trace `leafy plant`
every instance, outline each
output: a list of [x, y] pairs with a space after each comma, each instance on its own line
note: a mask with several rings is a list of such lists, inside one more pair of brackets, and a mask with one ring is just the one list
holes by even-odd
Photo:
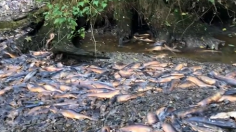
[[68, 29], [71, 31], [67, 36], [68, 39], [72, 37], [74, 36], [72, 35], [80, 34], [82, 38], [83, 37], [85, 36], [85, 30], [84, 28], [80, 29], [77, 31], [75, 31], [77, 25], [76, 20], [79, 16], [80, 17], [86, 16], [88, 19], [89, 20], [95, 17], [96, 16], [101, 14], [101, 12], [105, 9], [107, 5], [110, 0], [83, 0], [77, 1], [72, 0], [68, 1], [63, 1], [55, 3], [47, 2], [47, 6], [49, 10], [49, 11], [44, 13], [46, 21], [53, 21], [53, 24], [58, 28], [62, 27], [61, 26], [61, 25], [65, 25], [67, 29]]

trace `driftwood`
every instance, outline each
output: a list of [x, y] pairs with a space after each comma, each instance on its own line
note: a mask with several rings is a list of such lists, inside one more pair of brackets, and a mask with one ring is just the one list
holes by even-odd
[[68, 41], [68, 43], [55, 44], [52, 48], [52, 52], [55, 54], [63, 54], [68, 57], [70, 58], [77, 59], [86, 59], [90, 58], [91, 59], [95, 58], [100, 59], [109, 59], [109, 57], [107, 57], [101, 53], [99, 52], [96, 53], [96, 54], [92, 52], [88, 52], [82, 49], [80, 49], [76, 47], [70, 42], [70, 44]]

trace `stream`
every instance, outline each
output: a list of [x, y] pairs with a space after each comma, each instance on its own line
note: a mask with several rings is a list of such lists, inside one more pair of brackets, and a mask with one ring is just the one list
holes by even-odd
[[[220, 48], [220, 52], [210, 51], [206, 52], [202, 52], [202, 49], [198, 48], [196, 48], [188, 49], [183, 52], [179, 53], [175, 53], [168, 51], [156, 51], [148, 50], [152, 48], [152, 43], [141, 42], [139, 41], [132, 42], [132, 41], [126, 44], [122, 47], [118, 47], [118, 43], [116, 37], [109, 35], [98, 35], [100, 36], [95, 36], [96, 42], [96, 49], [99, 51], [105, 52], [109, 52], [140, 53], [150, 54], [152, 55], [161, 56], [167, 54], [167, 55], [172, 57], [177, 58], [181, 57], [190, 59], [196, 61], [203, 62], [207, 62], [222, 63], [231, 64], [236, 62], [236, 46], [235, 48], [236, 42], [236, 37], [230, 37], [226, 35], [219, 35], [214, 37], [218, 39], [226, 42], [226, 43], [224, 47]], [[87, 35], [87, 39], [86, 37], [82, 46], [81, 44], [81, 48], [90, 51], [94, 51], [95, 47], [95, 45], [93, 41], [89, 39], [90, 37], [91, 36]]]

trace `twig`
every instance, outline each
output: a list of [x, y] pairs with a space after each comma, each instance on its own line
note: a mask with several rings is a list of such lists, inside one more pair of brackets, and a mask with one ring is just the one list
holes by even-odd
[[[97, 57], [97, 46], [96, 41], [94, 35], [92, 22], [90, 20], [90, 25], [91, 31], [92, 39], [94, 43], [94, 49], [95, 57]], [[92, 12], [91, 6], [93, 5], [90, 5], [90, 16]]]
[[181, 37], [181, 39], [183, 35], [188, 29], [189, 28], [195, 23], [195, 21], [202, 17], [202, 16], [208, 12], [210, 8], [206, 11], [200, 16], [193, 20], [191, 24], [189, 24], [182, 34]]

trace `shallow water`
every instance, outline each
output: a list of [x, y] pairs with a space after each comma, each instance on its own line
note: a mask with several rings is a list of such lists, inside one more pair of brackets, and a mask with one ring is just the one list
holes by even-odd
[[[126, 44], [122, 47], [118, 47], [118, 41], [116, 37], [114, 36], [107, 35], [103, 35], [95, 38], [96, 40], [96, 48], [98, 51], [109, 52], [125, 52], [142, 53], [158, 55], [165, 53], [166, 54], [173, 57], [182, 57], [201, 62], [208, 62], [225, 63], [229, 64], [236, 63], [236, 37], [230, 37], [226, 35], [214, 36], [219, 39], [226, 41], [226, 45], [225, 46], [220, 48], [220, 52], [209, 51], [207, 52], [202, 52], [202, 49], [199, 48], [189, 49], [181, 53], [175, 53], [168, 51], [150, 51], [151, 48], [153, 43], [149, 43], [143, 42], [133, 41]], [[89, 35], [87, 35], [87, 37], [84, 42], [84, 43], [81, 48], [91, 51], [94, 51], [95, 47], [95, 45], [93, 41], [89, 39]]]

